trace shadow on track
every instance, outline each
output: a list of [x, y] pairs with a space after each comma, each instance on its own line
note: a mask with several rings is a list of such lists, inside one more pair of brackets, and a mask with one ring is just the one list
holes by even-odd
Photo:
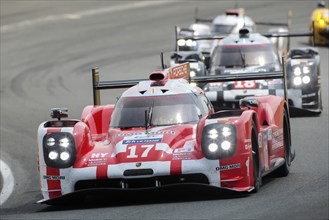
[[[177, 203], [188, 202], [233, 199], [244, 199], [254, 194], [246, 192], [238, 192], [220, 189], [215, 187], [188, 185], [176, 186], [174, 188], [170, 187], [170, 189], [166, 188], [131, 190], [109, 190], [99, 189], [95, 190], [91, 193], [86, 194], [82, 193], [65, 199], [65, 201], [57, 201], [38, 211], [39, 212], [46, 212], [70, 210], [89, 209], [109, 207], [131, 206], [142, 205], [168, 203]], [[276, 178], [269, 175], [263, 178], [263, 186], [268, 185], [272, 185], [270, 184], [278, 178]]]
[[106, 207], [113, 207], [137, 205], [157, 204], [166, 203], [174, 203], [213, 200], [219, 200], [243, 198], [249, 195], [249, 193], [240, 193], [229, 191], [220, 190], [209, 186], [205, 187], [182, 186], [177, 188], [168, 190], [160, 188], [155, 190], [127, 190], [123, 191], [121, 190], [113, 191], [95, 190], [92, 194], [75, 196], [59, 203], [54, 203], [53, 206], [48, 206], [38, 212], [60, 211], [63, 210], [84, 209], [88, 209]]
[[290, 111], [290, 117], [294, 118], [309, 117], [319, 117], [321, 114], [321, 112], [316, 112], [308, 111], [301, 109], [292, 108], [288, 111]]

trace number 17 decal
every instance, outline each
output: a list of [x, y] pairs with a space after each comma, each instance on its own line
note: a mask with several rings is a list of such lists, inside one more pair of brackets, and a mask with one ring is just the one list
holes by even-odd
[[[134, 146], [129, 146], [128, 148], [129, 152], [129, 156], [128, 154], [127, 158], [138, 158], [138, 155], [136, 153], [136, 145], [132, 145]], [[144, 150], [141, 156], [142, 157], [147, 157], [149, 152], [150, 152], [151, 149], [155, 147], [155, 145], [153, 144], [151, 145], [143, 145], [140, 147], [144, 149]]]
[[155, 144], [135, 145], [131, 145], [133, 146], [118, 144], [116, 146], [114, 152], [112, 152], [111, 157], [116, 157], [118, 154], [123, 153], [127, 154], [127, 158], [137, 158], [139, 157], [144, 158], [148, 157], [151, 150], [160, 151], [164, 152], [167, 154], [172, 154], [173, 152], [171, 148], [165, 143], [153, 143]]

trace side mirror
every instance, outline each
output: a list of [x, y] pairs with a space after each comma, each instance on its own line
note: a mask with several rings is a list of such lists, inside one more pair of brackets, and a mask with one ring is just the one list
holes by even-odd
[[216, 75], [224, 74], [225, 72], [225, 67], [221, 66], [216, 66], [214, 69], [215, 76]]
[[257, 108], [258, 106], [258, 100], [256, 98], [252, 97], [246, 97], [248, 98], [244, 98], [239, 101], [239, 103], [240, 109], [245, 110], [243, 109]]
[[68, 109], [66, 108], [52, 108], [50, 114], [51, 118], [58, 118], [56, 119], [61, 120], [61, 118], [67, 118], [68, 116]]
[[210, 54], [204, 54], [204, 63], [207, 69], [211, 68], [210, 67], [210, 57], [211, 59]]

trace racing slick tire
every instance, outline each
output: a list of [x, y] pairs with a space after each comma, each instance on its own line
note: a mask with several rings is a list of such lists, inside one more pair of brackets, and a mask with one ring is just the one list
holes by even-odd
[[259, 155], [259, 148], [257, 135], [255, 123], [253, 120], [252, 125], [251, 135], [252, 143], [252, 153], [253, 169], [253, 173], [254, 181], [253, 179], [254, 188], [252, 192], [255, 193], [257, 193], [258, 192], [260, 188], [262, 183], [262, 179], [260, 170]]
[[283, 139], [284, 147], [284, 159], [285, 161], [283, 165], [282, 165], [274, 172], [275, 176], [280, 177], [284, 177], [288, 175], [290, 171], [290, 167], [292, 159], [292, 157], [289, 138], [289, 128], [287, 114], [285, 108], [284, 110], [283, 125], [283, 129], [284, 141]]

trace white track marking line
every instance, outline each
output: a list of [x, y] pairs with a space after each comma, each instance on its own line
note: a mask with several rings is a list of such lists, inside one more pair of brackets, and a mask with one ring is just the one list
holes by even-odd
[[2, 176], [3, 180], [3, 185], [0, 196], [0, 206], [2, 206], [6, 201], [12, 193], [14, 189], [14, 181], [15, 183], [14, 177], [10, 168], [6, 163], [1, 160], [0, 161], [0, 172]]
[[50, 15], [45, 17], [22, 21], [17, 23], [6, 25], [0, 27], [0, 32], [14, 31], [22, 28], [26, 27], [54, 22], [69, 20], [82, 19], [80, 18], [86, 17], [103, 14], [114, 12], [118, 12], [133, 9], [146, 7], [150, 6], [163, 4], [170, 3], [170, 1], [144, 1], [140, 2], [137, 2], [128, 4], [113, 6], [102, 8], [84, 11], [82, 11], [70, 14]]

